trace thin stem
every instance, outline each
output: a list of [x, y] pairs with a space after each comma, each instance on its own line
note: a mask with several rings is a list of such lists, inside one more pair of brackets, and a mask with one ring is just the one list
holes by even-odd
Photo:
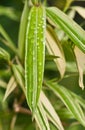
[[19, 113], [31, 115], [32, 114], [31, 111], [23, 107], [19, 106], [20, 105], [16, 103], [15, 105], [14, 103], [14, 111], [17, 113]]

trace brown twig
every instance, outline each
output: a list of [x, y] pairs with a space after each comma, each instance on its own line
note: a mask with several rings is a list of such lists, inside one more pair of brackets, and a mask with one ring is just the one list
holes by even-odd
[[31, 115], [32, 114], [31, 111], [26, 108], [25, 108], [21, 106], [20, 105], [15, 99], [14, 105], [13, 108], [14, 106], [14, 111], [15, 113], [19, 113]]

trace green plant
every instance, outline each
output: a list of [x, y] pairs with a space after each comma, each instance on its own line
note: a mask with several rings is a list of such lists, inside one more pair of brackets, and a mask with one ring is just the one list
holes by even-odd
[[[79, 86], [83, 89], [84, 89], [84, 83], [83, 78], [84, 78], [83, 74], [85, 69], [85, 33], [84, 29], [79, 26], [72, 18], [76, 17], [75, 16], [75, 10], [83, 17], [85, 17], [81, 12], [82, 10], [85, 11], [83, 7], [74, 6], [70, 8], [70, 4], [75, 0], [68, 0], [64, 1], [66, 5], [63, 5], [62, 11], [56, 7], [48, 7], [49, 1], [34, 0], [30, 1], [31, 0], [25, 0], [23, 11], [21, 17], [18, 38], [18, 48], [15, 44], [11, 39], [8, 34], [4, 29], [2, 25], [0, 25], [0, 39], [1, 43], [0, 52], [0, 80], [1, 94], [0, 101], [3, 99], [4, 102], [1, 102], [1, 113], [4, 112], [4, 115], [0, 115], [0, 129], [11, 130], [26, 130], [30, 129], [53, 130], [57, 129], [60, 130], [72, 130], [72, 127], [77, 130], [85, 128], [85, 102], [84, 97], [78, 96], [78, 92], [82, 90], [76, 86]], [[19, 19], [14, 12], [20, 13], [10, 8], [9, 7], [10, 18], [16, 21]], [[9, 8], [0, 6], [1, 14], [8, 15], [4, 12]], [[5, 127], [3, 120], [7, 116], [9, 125]], [[79, 85], [77, 83], [75, 79], [76, 77], [78, 80], [78, 73], [79, 75]], [[76, 88], [69, 88], [69, 85], [74, 87]], [[3, 90], [6, 89], [5, 94], [4, 94]], [[3, 48], [2, 43], [5, 43]], [[10, 104], [12, 108], [8, 107]], [[8, 109], [8, 115], [6, 114]], [[18, 113], [22, 113], [19, 116]], [[19, 119], [21, 123], [19, 125]], [[23, 121], [21, 120], [23, 117]], [[75, 81], [76, 85], [74, 83]]]

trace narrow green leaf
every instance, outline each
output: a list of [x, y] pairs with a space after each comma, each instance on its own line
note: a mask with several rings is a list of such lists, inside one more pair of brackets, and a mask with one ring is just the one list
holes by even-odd
[[59, 58], [54, 59], [54, 61], [56, 64], [60, 73], [61, 77], [62, 78], [65, 72], [65, 67], [66, 65], [63, 51], [61, 44], [59, 41], [52, 28], [48, 26], [47, 28], [46, 35], [46, 42], [47, 40], [46, 45], [47, 49], [50, 55], [58, 56]]
[[50, 86], [51, 91], [52, 89], [53, 91], [63, 102], [66, 106], [71, 112], [76, 119], [84, 126], [85, 126], [85, 116], [80, 106], [73, 97], [69, 91], [70, 90], [68, 90], [65, 88], [57, 84], [53, 84], [52, 82], [46, 82], [46, 84], [49, 88]]
[[66, 0], [66, 5], [65, 3], [64, 11], [65, 11], [69, 8], [71, 4], [74, 0]]
[[46, 55], [45, 60], [53, 60], [57, 58], [59, 58], [59, 56], [51, 55]]
[[74, 43], [76, 45], [84, 52], [85, 52], [85, 31], [75, 22], [61, 11], [57, 8], [53, 7], [49, 8], [47, 8], [47, 15], [57, 26], [57, 24], [67, 33], [70, 38]]
[[34, 116], [39, 128], [41, 129], [39, 130], [50, 130], [50, 129], [47, 117], [44, 109], [41, 103], [39, 102], [37, 107], [36, 112]]
[[25, 53], [24, 55], [25, 51], [25, 41], [26, 33], [27, 21], [29, 9], [28, 6], [28, 2], [29, 1], [25, 0], [24, 8], [22, 14], [20, 22], [19, 34], [18, 38], [18, 42], [19, 54], [22, 60], [23, 58], [24, 60]]
[[8, 61], [10, 60], [10, 56], [9, 53], [2, 48], [0, 46], [0, 59], [2, 59]]
[[72, 92], [71, 93], [74, 99], [75, 97], [76, 100], [82, 107], [83, 108], [85, 109], [85, 100], [80, 96]]
[[75, 119], [75, 118], [71, 112], [72, 111], [70, 111], [66, 108], [60, 108], [62, 109], [58, 110], [59, 117], [63, 120]]
[[7, 98], [17, 86], [16, 82], [14, 77], [12, 76], [9, 81], [7, 86], [6, 90], [3, 101], [5, 101]]
[[24, 71], [21, 65], [14, 65], [13, 63], [12, 68], [13, 72], [16, 80], [20, 86], [24, 93], [25, 95], [25, 82], [24, 75]]
[[[19, 19], [19, 12], [10, 7], [0, 6], [0, 15], [4, 15], [12, 19], [13, 20], [18, 21]], [[16, 14], [17, 14], [17, 15], [16, 16]]]
[[32, 110], [34, 111], [37, 105], [37, 104], [39, 97], [42, 86], [43, 77], [44, 67], [45, 48], [45, 24], [46, 20], [45, 15], [45, 8], [41, 6], [35, 7], [37, 6], [33, 6], [29, 15], [28, 25], [27, 29], [26, 42], [26, 46], [25, 51], [26, 49], [25, 58], [25, 82], [26, 90], [27, 100], [29, 105], [31, 109]]
[[83, 75], [85, 68], [85, 53], [82, 52], [79, 48], [75, 46], [74, 51], [74, 52], [76, 59], [78, 69], [79, 73], [79, 85], [83, 90], [84, 88]]
[[43, 104], [46, 111], [47, 115], [49, 119], [58, 129], [59, 130], [64, 130], [64, 129], [58, 115], [57, 114], [52, 105], [48, 99], [45, 95], [44, 92], [41, 92], [40, 99], [42, 103]]
[[[14, 53], [15, 51], [15, 54], [18, 54], [17, 49], [14, 44], [10, 37], [9, 37], [7, 33], [1, 25], [0, 26], [0, 33], [4, 38], [6, 41], [4, 42], [3, 38], [2, 41], [3, 42], [12, 50], [13, 50]], [[0, 38], [0, 40], [1, 40], [1, 39]]]

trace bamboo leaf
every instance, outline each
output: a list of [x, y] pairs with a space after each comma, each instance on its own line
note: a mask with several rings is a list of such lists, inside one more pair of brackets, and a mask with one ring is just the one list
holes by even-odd
[[71, 94], [67, 89], [57, 84], [53, 84], [52, 82], [46, 82], [46, 84], [49, 88], [50, 86], [50, 88], [63, 102], [73, 115], [84, 127], [85, 125], [85, 116], [79, 104], [78, 105], [78, 101], [77, 103], [76, 101]]
[[[10, 56], [8, 52], [2, 48], [0, 46], [0, 69], [2, 70], [6, 68], [7, 68], [8, 64], [9, 66], [10, 60]], [[2, 73], [4, 73], [3, 71]], [[0, 74], [0, 76], [1, 76], [1, 75]]]
[[85, 8], [83, 7], [78, 6], [75, 6], [71, 7], [71, 8], [79, 13], [81, 17], [83, 17], [85, 20]]
[[60, 57], [53, 55], [46, 55], [45, 60], [49, 60], [49, 61]]
[[45, 17], [45, 11], [44, 7], [40, 6], [39, 7], [33, 6], [29, 15], [28, 25], [27, 30], [26, 41], [26, 45], [25, 52], [26, 50], [25, 57], [25, 82], [26, 90], [27, 100], [30, 107], [32, 111], [35, 111], [35, 107], [36, 108], [40, 93], [42, 86], [43, 75], [44, 67], [45, 48], [45, 20], [46, 22]]
[[14, 65], [13, 63], [12, 68], [13, 72], [16, 80], [20, 86], [24, 93], [25, 95], [25, 82], [24, 75], [24, 71], [21, 65]]
[[65, 3], [64, 11], [65, 11], [69, 8], [71, 4], [74, 0], [66, 0], [66, 5]]
[[82, 107], [83, 108], [85, 109], [85, 100], [80, 96], [72, 92], [71, 93], [74, 99], [75, 97], [76, 100]]
[[64, 14], [66, 13], [64, 13], [57, 8], [53, 7], [49, 8], [47, 8], [47, 16], [57, 25], [58, 24], [66, 33], [74, 43], [76, 45], [84, 52], [85, 52], [85, 32], [79, 25], [66, 15]]
[[12, 76], [9, 81], [7, 86], [6, 90], [3, 101], [5, 101], [7, 98], [17, 86], [16, 82], [14, 77]]
[[46, 38], [47, 44], [46, 42], [47, 49], [50, 55], [58, 56], [60, 58], [54, 59], [54, 61], [56, 64], [60, 73], [61, 77], [62, 78], [65, 72], [65, 69], [66, 65], [63, 51], [62, 46], [59, 44], [61, 44], [58, 39], [53, 30], [51, 27], [48, 27], [46, 33]]
[[6, 82], [0, 79], [0, 87], [6, 88], [7, 84]]
[[84, 88], [83, 77], [83, 73], [85, 69], [85, 55], [79, 48], [75, 46], [74, 51], [76, 58], [77, 65], [79, 73], [79, 85], [83, 90]]
[[[10, 7], [8, 7], [0, 6], [0, 15], [4, 15], [16, 21], [20, 20], [19, 19], [19, 12]], [[17, 14], [17, 15], [16, 16], [16, 14]]]
[[[17, 49], [14, 44], [10, 37], [9, 37], [7, 33], [1, 25], [0, 26], [0, 33], [4, 38], [5, 39], [4, 41], [1, 37], [0, 41], [1, 39], [3, 43], [4, 42], [11, 50], [13, 50], [14, 53], [15, 51], [15, 54], [18, 54]], [[5, 42], [5, 40], [6, 40], [6, 41]]]
[[59, 130], [64, 130], [64, 129], [58, 115], [57, 114], [53, 107], [48, 99], [45, 95], [44, 92], [41, 92], [40, 99], [42, 103], [43, 104], [46, 111], [47, 115], [49, 119], [58, 129]]
[[0, 59], [7, 60], [5, 61], [10, 61], [10, 56], [8, 52], [2, 48], [0, 46]]
[[21, 59], [24, 59], [25, 47], [25, 41], [26, 33], [27, 21], [29, 9], [28, 6], [28, 2], [29, 1], [25, 0], [24, 8], [22, 14], [20, 22], [19, 34], [18, 39], [18, 44], [19, 52]]
[[58, 110], [59, 117], [63, 120], [64, 120], [67, 119], [65, 120], [71, 119], [75, 119], [75, 118], [71, 112], [66, 108], [60, 108], [62, 109]]
[[44, 109], [41, 103], [39, 102], [37, 107], [36, 112], [34, 116], [39, 128], [41, 129], [39, 130], [50, 130], [50, 129], [47, 117]]

